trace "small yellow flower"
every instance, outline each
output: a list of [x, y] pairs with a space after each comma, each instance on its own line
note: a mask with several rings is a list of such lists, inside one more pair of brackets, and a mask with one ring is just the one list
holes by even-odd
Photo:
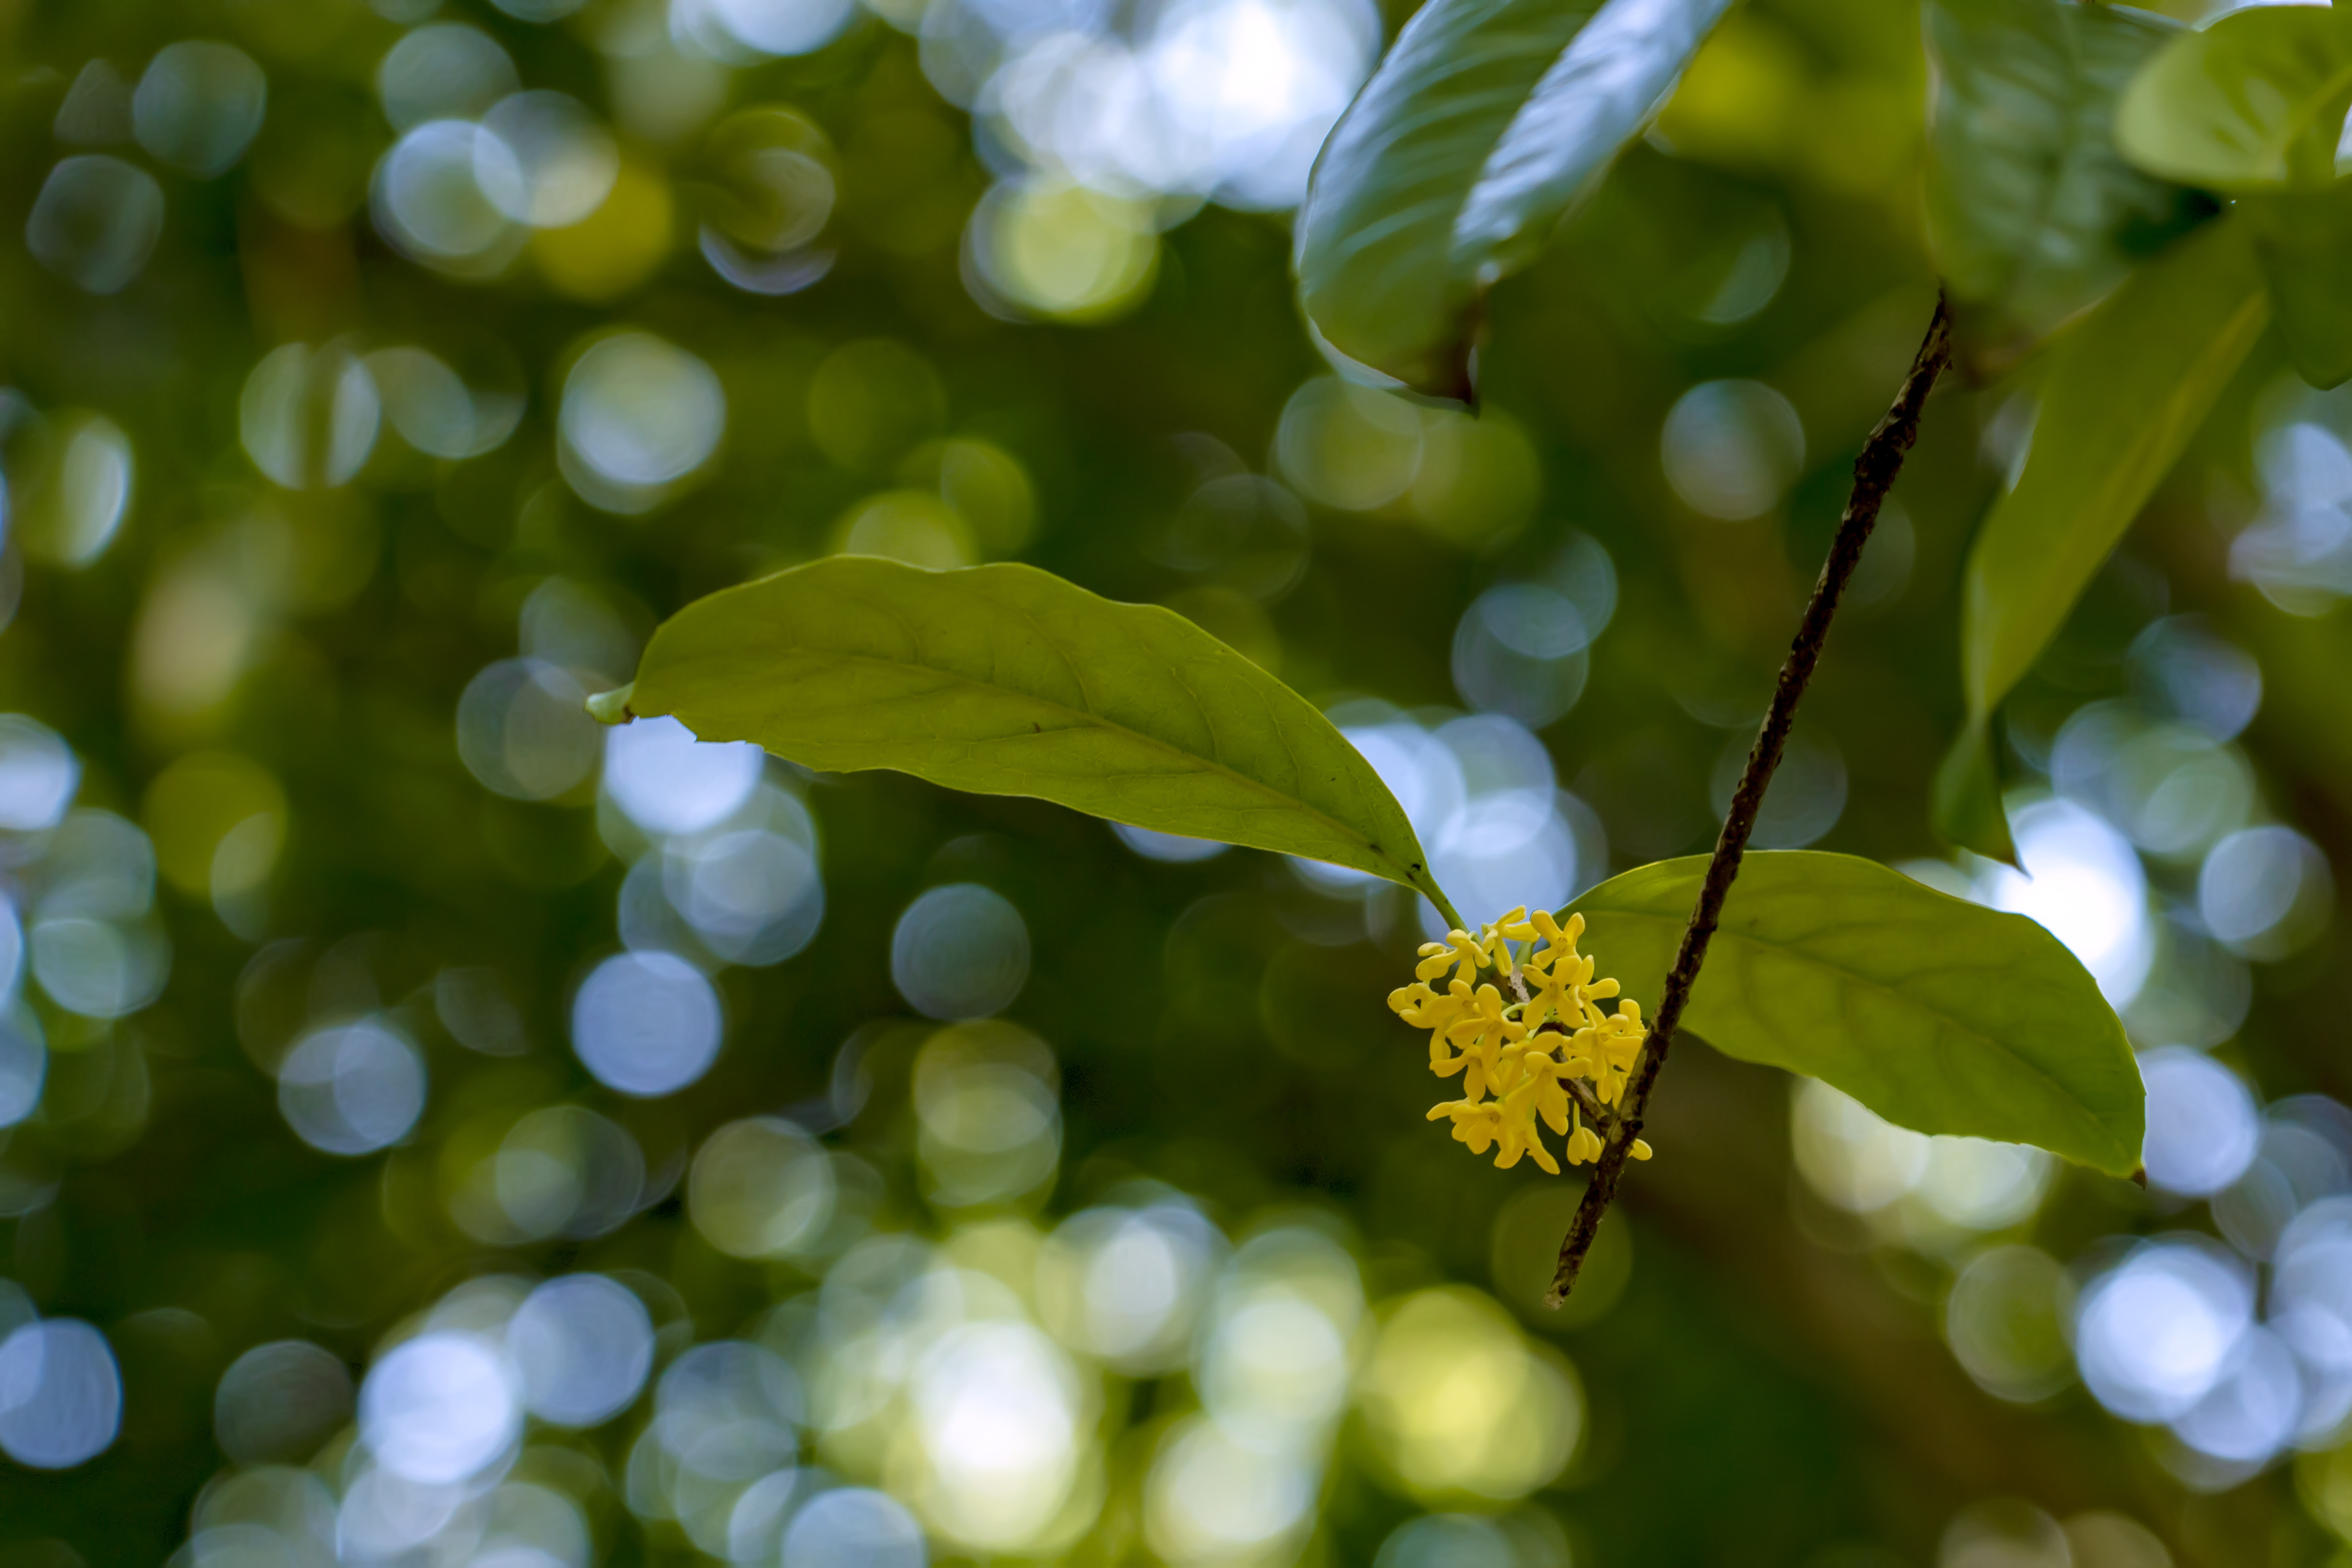
[[1490, 963], [1507, 977], [1516, 972], [1509, 942], [1514, 940], [1523, 940], [1522, 931], [1533, 931], [1526, 923], [1527, 910], [1523, 905], [1507, 912], [1499, 920], [1483, 927], [1477, 944]]
[[1596, 1096], [1604, 1104], [1618, 1104], [1646, 1036], [1636, 1001], [1621, 1001], [1617, 1014], [1604, 1016], [1588, 1006], [1588, 1014], [1592, 1021], [1574, 1035], [1570, 1049], [1576, 1058], [1586, 1063], [1585, 1073], [1594, 1083]]
[[1430, 1121], [1450, 1117], [1454, 1123], [1453, 1138], [1471, 1147], [1473, 1152], [1483, 1154], [1495, 1142], [1500, 1120], [1500, 1107], [1464, 1100], [1442, 1103], [1431, 1109], [1426, 1117]]
[[1445, 942], [1425, 943], [1419, 950], [1423, 961], [1416, 967], [1416, 977], [1423, 982], [1433, 981], [1458, 963], [1455, 978], [1465, 982], [1474, 979], [1478, 969], [1489, 963], [1487, 954], [1479, 942], [1462, 931], [1456, 930], [1448, 932]]
[[1442, 1032], [1469, 1006], [1471, 992], [1465, 982], [1454, 981], [1446, 995], [1437, 995], [1423, 981], [1391, 993], [1388, 1003], [1410, 1026]]
[[[1496, 1079], [1504, 1048], [1526, 1039], [1526, 1027], [1511, 1017], [1498, 990], [1490, 984], [1478, 986], [1468, 1009], [1443, 1030], [1444, 1041], [1459, 1049], [1471, 1069], [1465, 1079], [1465, 1095], [1475, 1101]], [[1441, 1076], [1450, 1076], [1453, 1068], [1451, 1065], [1440, 1069]]]
[[1599, 1016], [1591, 1003], [1617, 995], [1619, 987], [1615, 980], [1594, 980], [1595, 962], [1577, 952], [1576, 943], [1586, 927], [1581, 916], [1571, 914], [1564, 927], [1554, 922], [1548, 911], [1539, 911], [1531, 927], [1545, 945], [1527, 961], [1525, 972], [1537, 977], [1537, 987], [1523, 1016], [1534, 1030], [1551, 1023], [1571, 1035], [1595, 1022]]
[[[1603, 1014], [1596, 1004], [1619, 996], [1616, 981], [1594, 978], [1595, 962], [1576, 951], [1586, 924], [1579, 914], [1560, 922], [1549, 911], [1520, 907], [1481, 927], [1477, 938], [1459, 929], [1421, 948], [1414, 983], [1390, 994], [1389, 1005], [1410, 1025], [1431, 1031], [1430, 1068], [1441, 1078], [1463, 1074], [1462, 1098], [1432, 1107], [1427, 1118], [1452, 1121], [1454, 1138], [1507, 1170], [1526, 1157], [1555, 1174], [1561, 1167], [1544, 1145], [1538, 1121], [1568, 1140], [1564, 1152], [1570, 1164], [1597, 1161], [1606, 1145], [1600, 1131], [1586, 1125], [1567, 1084], [1573, 1079], [1591, 1085], [1587, 1104], [1618, 1105], [1646, 1035], [1638, 1003], [1622, 1000], [1615, 1014]], [[1473, 984], [1485, 968], [1494, 968], [1525, 1000], [1507, 1003], [1496, 984]], [[1636, 1140], [1629, 1153], [1649, 1159], [1649, 1144]], [[1451, 970], [1443, 994], [1433, 987]]]

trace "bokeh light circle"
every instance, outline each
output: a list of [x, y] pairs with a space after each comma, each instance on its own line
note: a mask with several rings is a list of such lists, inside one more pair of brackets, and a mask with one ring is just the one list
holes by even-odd
[[2062, 1264], [2048, 1254], [2025, 1244], [1990, 1247], [1969, 1260], [1956, 1276], [1943, 1312], [1946, 1336], [1957, 1360], [1979, 1386], [2003, 1399], [2029, 1404], [2050, 1396], [2072, 1381], [2073, 1365], [2065, 1331], [2074, 1297]]
[[2146, 1095], [2146, 1131], [2143, 1156], [2149, 1183], [2159, 1189], [2189, 1196], [2209, 1196], [2234, 1183], [2254, 1160], [2260, 1146], [2262, 1126], [2253, 1098], [2242, 1080], [2227, 1068], [2201, 1053], [2180, 1047], [2165, 1047], [2144, 1054], [2139, 1060]]
[[2220, 841], [2206, 858], [2198, 879], [2198, 909], [2209, 931], [2221, 942], [2253, 956], [2278, 959], [2308, 942], [2326, 920], [2334, 902], [2333, 877], [2325, 854], [2309, 838], [2283, 825], [2245, 828]]
[[70, 914], [39, 920], [29, 932], [30, 967], [43, 992], [61, 1007], [88, 1018], [116, 1018], [136, 1014], [157, 998], [169, 974], [169, 947], [159, 929], [151, 924], [126, 924], [105, 919]]
[[1172, 1426], [1154, 1460], [1145, 1486], [1145, 1540], [1161, 1559], [1177, 1563], [1248, 1560], [1251, 1553], [1283, 1542], [1304, 1524], [1313, 1506], [1317, 1477], [1306, 1457], [1286, 1447], [1263, 1448], [1238, 1442], [1214, 1421], [1196, 1416]]
[[1398, 1527], [1383, 1542], [1372, 1563], [1372, 1568], [1518, 1568], [1523, 1560], [1519, 1548], [1499, 1524], [1486, 1517], [1470, 1514], [1423, 1514]]
[[547, 660], [525, 658], [501, 660], [487, 667], [469, 682], [460, 697], [455, 723], [459, 758], [478, 781], [499, 795], [520, 800], [551, 800], [580, 785], [595, 765], [603, 742], [601, 728], [584, 710], [586, 693], [572, 673]]
[[15, 1125], [30, 1116], [39, 1103], [47, 1075], [47, 1055], [36, 1015], [19, 1005], [0, 1011], [0, 1131]]
[[385, 115], [395, 130], [404, 132], [437, 119], [462, 121], [480, 116], [520, 86], [519, 76], [509, 54], [486, 33], [460, 23], [439, 23], [419, 27], [403, 37], [383, 57], [376, 71], [376, 87]]
[[359, 1432], [381, 1467], [400, 1479], [426, 1487], [455, 1485], [469, 1479], [500, 1457], [520, 1435], [521, 1414], [508, 1371], [499, 1356], [480, 1341], [464, 1333], [437, 1331], [401, 1343], [373, 1366], [362, 1384], [359, 1405]]
[[381, 1022], [363, 1021], [316, 1031], [296, 1044], [278, 1068], [278, 1098], [281, 1112], [302, 1141], [326, 1152], [352, 1156], [384, 1149], [405, 1136], [424, 1110], [427, 1079], [422, 1057], [405, 1037]]
[[19, 832], [37, 832], [50, 828], [62, 820], [79, 787], [80, 765], [70, 747], [54, 731], [31, 718], [16, 714], [0, 715], [0, 828]]
[[782, 1539], [781, 1568], [924, 1568], [929, 1558], [922, 1528], [904, 1506], [885, 1492], [859, 1488], [845, 1488], [823, 1493], [809, 1502], [793, 1518]]
[[974, 211], [966, 252], [980, 290], [1036, 316], [1087, 323], [1111, 320], [1142, 302], [1159, 271], [1160, 238], [1148, 205], [1055, 177], [1000, 184]]
[[0, 1451], [31, 1468], [65, 1469], [88, 1462], [112, 1444], [121, 1426], [123, 1387], [114, 1354], [104, 1335], [87, 1322], [68, 1318], [23, 1324], [0, 1342]]
[[832, 1214], [835, 1194], [833, 1168], [824, 1151], [793, 1123], [777, 1117], [759, 1117], [730, 1122], [714, 1131], [697, 1152], [691, 1167], [688, 1205], [693, 1224], [714, 1247], [733, 1257], [758, 1259], [791, 1257], [817, 1238]]
[[51, 170], [36, 198], [26, 224], [27, 250], [46, 268], [92, 295], [113, 295], [129, 286], [144, 269], [161, 236], [165, 216], [165, 197], [152, 175], [121, 160], [100, 153], [64, 158]]
[[1581, 1391], [1561, 1365], [1534, 1352], [1498, 1302], [1464, 1288], [1442, 1288], [1414, 1293], [1392, 1310], [1374, 1343], [1359, 1394], [1375, 1443], [1414, 1494], [1428, 1497], [1469, 1494], [1504, 1501], [1526, 1495], [1553, 1479], [1568, 1463], [1581, 1437], [1585, 1414]]
[[726, 398], [717, 376], [702, 360], [648, 332], [625, 331], [599, 340], [580, 355], [566, 377], [558, 422], [564, 448], [602, 488], [593, 485], [583, 498], [614, 510], [630, 510], [702, 467], [714, 453], [726, 426]]
[[520, 1386], [520, 1400], [532, 1415], [557, 1425], [578, 1427], [593, 1426], [618, 1414], [635, 1400], [651, 1371], [655, 1332], [644, 1303], [625, 1286], [601, 1274], [573, 1274], [537, 1286], [508, 1322], [506, 1344]]
[[2119, 1415], [2140, 1421], [2166, 1421], [2188, 1413], [2221, 1380], [2252, 1321], [2252, 1281], [2243, 1266], [2210, 1243], [2182, 1237], [2145, 1243], [2120, 1265], [2092, 1282], [2082, 1296], [2075, 1324], [2076, 1351], [2083, 1380], [2101, 1403]]
[[1133, 852], [1145, 858], [1164, 863], [1187, 864], [1213, 858], [1225, 852], [1231, 847], [1221, 841], [1172, 835], [1118, 823], [1110, 825], [1117, 837]]
[[1568, 597], [1548, 584], [1515, 582], [1486, 590], [1463, 615], [1454, 637], [1451, 664], [1454, 686], [1474, 707], [1511, 716], [1532, 728], [1541, 729], [1568, 713], [1581, 697], [1590, 670], [1585, 650], [1592, 638], [1580, 612]]
[[699, 1079], [716, 1058], [721, 1040], [722, 1020], [717, 991], [698, 969], [672, 953], [649, 952], [618, 953], [599, 963], [582, 985], [572, 1006], [572, 1042], [577, 1056], [599, 1081], [625, 1094], [644, 1098], [670, 1094]]
[[1669, 414], [1662, 437], [1662, 454], [1667, 479], [1677, 494], [1696, 511], [1717, 519], [1738, 521], [1758, 516], [1776, 507], [1804, 468], [1805, 435], [1798, 414], [1784, 395], [1759, 382], [1732, 380], [1704, 383], [1682, 395]]
[[793, 57], [813, 53], [838, 37], [858, 13], [853, 0], [687, 0], [682, 9], [707, 16], [734, 42], [759, 55]]
[[509, 213], [528, 200], [523, 174], [510, 149], [493, 133], [468, 121], [436, 119], [407, 132], [379, 163], [371, 196], [378, 231], [415, 261], [460, 272], [493, 270], [510, 256], [517, 237]]
[[604, 786], [632, 821], [649, 833], [667, 835], [698, 833], [725, 821], [750, 799], [764, 770], [763, 752], [751, 742], [707, 742], [697, 740], [675, 717], [660, 716], [614, 727], [605, 735]]
[[2028, 915], [2057, 936], [2092, 973], [2110, 1004], [2126, 1006], [2141, 990], [2154, 956], [2145, 873], [2134, 847], [2105, 820], [2068, 800], [2041, 800], [2013, 812], [2011, 828], [2023, 872], [1995, 866], [1986, 873], [1985, 892], [1995, 907]]
[[352, 479], [374, 447], [381, 423], [382, 402], [367, 362], [333, 346], [315, 352], [302, 343], [281, 344], [261, 359], [247, 378], [239, 401], [240, 439], [254, 465], [277, 484], [289, 489], [340, 486]]
[[214, 1429], [224, 1451], [240, 1464], [303, 1463], [352, 1414], [354, 1393], [350, 1373], [343, 1362], [319, 1345], [299, 1339], [259, 1344], [239, 1356], [222, 1375], [215, 1395]]
[[892, 977], [901, 994], [921, 1014], [942, 1020], [978, 1019], [1002, 1011], [1016, 998], [1027, 978], [1031, 954], [1028, 930], [1018, 910], [1000, 894], [977, 884], [961, 883], [931, 889], [918, 897], [898, 920], [889, 952]]
[[242, 157], [262, 124], [267, 100], [267, 79], [260, 66], [235, 46], [210, 40], [183, 40], [158, 50], [142, 75], [132, 100], [133, 125], [140, 143], [160, 162], [200, 179], [225, 173]]
[[561, 227], [585, 220], [601, 206], [615, 184], [621, 163], [614, 139], [576, 99], [541, 89], [516, 94], [500, 101], [483, 118], [482, 128], [495, 142], [477, 142], [477, 157], [491, 157], [494, 167], [476, 172], [483, 191], [509, 219], [541, 228]]
[[1139, 1211], [1095, 1207], [1069, 1217], [1053, 1233], [1041, 1255], [1037, 1276], [1041, 1314], [1063, 1342], [1129, 1374], [1149, 1375], [1173, 1370], [1187, 1354], [1223, 1243], [1214, 1227], [1191, 1207], [1169, 1202]]

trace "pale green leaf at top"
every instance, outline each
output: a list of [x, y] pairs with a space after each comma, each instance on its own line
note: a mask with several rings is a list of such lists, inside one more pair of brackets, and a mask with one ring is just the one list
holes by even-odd
[[1010, 563], [937, 572], [875, 557], [835, 556], [714, 594], [689, 605], [658, 627], [625, 696], [605, 695], [599, 718], [674, 716], [704, 741], [751, 741], [783, 758], [823, 772], [892, 769], [970, 793], [1034, 796], [1136, 826], [1297, 855], [1368, 872], [1423, 892], [1457, 926], [1402, 808], [1370, 765], [1318, 710], [1275, 678], [1171, 610], [1111, 602], [1037, 568]]
[[2163, 178], [2233, 192], [2325, 185], [2334, 177], [2336, 148], [2352, 100], [2352, 16], [2337, 8], [2299, 5], [2263, 5], [2229, 12], [2202, 31], [2179, 37], [2149, 60], [2126, 89], [2116, 112], [2116, 141], [2126, 156], [2141, 169]]
[[2142, 11], [2073, 0], [1928, 0], [1923, 13], [1935, 80], [1926, 180], [1930, 240], [1954, 314], [1958, 349], [1969, 370], [1990, 374], [2032, 348], [2053, 328], [2105, 297], [2138, 262], [2214, 212], [2211, 198], [2136, 170], [2116, 152], [2112, 132], [2116, 100], [2143, 61], [2180, 31], [2178, 25]]
[[[2121, 1024], [2080, 962], [2037, 922], [1945, 895], [1869, 860], [1808, 850], [1748, 855], [1684, 1014], [1688, 1028], [1727, 1055], [1822, 1079], [1895, 1123], [1921, 1131], [2028, 1143], [2105, 1172], [2125, 1176], [2138, 1168], [2144, 1131], [2143, 1083]], [[1705, 875], [1705, 856], [1640, 867], [1590, 889], [1572, 905], [1588, 921], [1582, 949], [1652, 1012]]]
[[1729, 0], [1430, 0], [1412, 17], [1321, 150], [1297, 223], [1296, 263], [1305, 312], [1324, 342], [1342, 355], [1423, 395], [1471, 401], [1470, 360], [1488, 289], [1533, 258], [1574, 199], [1656, 112]]
[[2191, 235], [2141, 268], [2091, 316], [2069, 331], [2051, 360], [2025, 461], [2013, 488], [1998, 500], [1972, 542], [1965, 574], [1962, 626], [1962, 684], [1971, 722], [1983, 722], [2043, 652], [2160, 479], [2169, 470], [2265, 325], [2270, 305], [2243, 226], [2226, 218]]

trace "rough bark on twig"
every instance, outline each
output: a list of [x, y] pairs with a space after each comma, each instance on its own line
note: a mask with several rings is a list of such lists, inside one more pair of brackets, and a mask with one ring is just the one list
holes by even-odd
[[1696, 981], [1768, 787], [1844, 589], [1916, 434], [1922, 406], [1951, 354], [1948, 306], [1940, 300], [1911, 368], [1891, 408], [1875, 426], [1856, 461], [1853, 489], [1828, 555], [1779, 676], [1775, 691], [1735, 794], [1636, 1068], [1605, 1136], [1604, 1147], [1560, 1250], [1548, 1304], [1557, 1309], [1567, 1296], [1616, 1191], [1632, 1145], [1642, 1131], [1643, 1110]]

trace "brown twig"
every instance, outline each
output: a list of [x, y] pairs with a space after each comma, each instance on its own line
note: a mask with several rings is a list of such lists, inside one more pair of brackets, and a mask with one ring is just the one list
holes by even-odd
[[1580, 1079], [1573, 1078], [1563, 1078], [1558, 1080], [1563, 1089], [1577, 1104], [1584, 1118], [1596, 1131], [1605, 1137], [1614, 1118], [1600, 1102], [1593, 1089]]
[[1739, 781], [1635, 1070], [1605, 1135], [1604, 1148], [1562, 1246], [1547, 1304], [1556, 1308], [1565, 1300], [1616, 1192], [1631, 1146], [1642, 1131], [1643, 1112], [1738, 872], [1748, 839], [1843, 592], [1914, 440], [1924, 402], [1950, 357], [1948, 313], [1940, 300], [1911, 368], [1891, 408], [1875, 426], [1856, 461], [1853, 489], [1829, 553], [1779, 676], [1778, 685]]

